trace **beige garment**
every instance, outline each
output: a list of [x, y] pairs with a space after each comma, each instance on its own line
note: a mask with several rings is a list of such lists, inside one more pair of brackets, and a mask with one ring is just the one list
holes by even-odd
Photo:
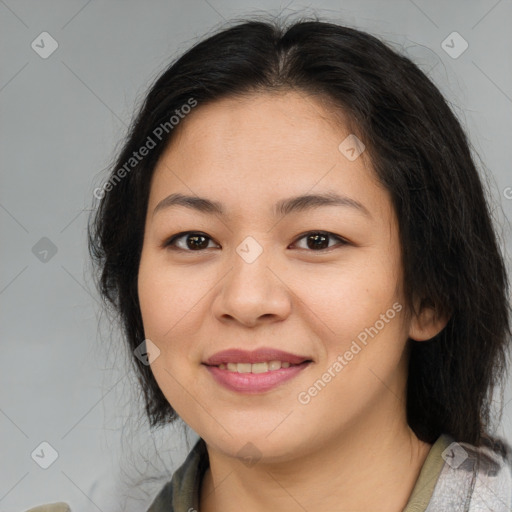
[[48, 504], [37, 506], [26, 511], [27, 512], [71, 512], [69, 505], [63, 502], [55, 502], [57, 503]]

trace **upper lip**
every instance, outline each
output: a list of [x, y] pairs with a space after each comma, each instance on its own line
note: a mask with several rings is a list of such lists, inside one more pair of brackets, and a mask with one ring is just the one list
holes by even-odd
[[271, 348], [264, 348], [248, 351], [234, 348], [218, 352], [204, 361], [204, 364], [211, 366], [217, 366], [224, 363], [255, 363], [273, 361], [289, 362], [291, 364], [299, 364], [305, 361], [310, 361], [311, 358], [304, 356], [294, 354]]

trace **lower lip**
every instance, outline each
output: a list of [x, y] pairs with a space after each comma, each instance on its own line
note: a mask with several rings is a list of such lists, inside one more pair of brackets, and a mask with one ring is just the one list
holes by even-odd
[[270, 390], [291, 379], [297, 375], [309, 365], [309, 362], [305, 362], [298, 365], [293, 365], [289, 367], [258, 374], [252, 373], [240, 373], [227, 370], [222, 370], [215, 366], [209, 366], [205, 365], [216, 381], [228, 389], [233, 391], [252, 394], [265, 392]]

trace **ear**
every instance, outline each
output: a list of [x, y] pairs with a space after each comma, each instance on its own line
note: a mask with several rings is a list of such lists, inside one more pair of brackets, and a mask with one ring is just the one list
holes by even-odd
[[409, 328], [409, 338], [418, 341], [426, 341], [434, 337], [444, 329], [450, 318], [451, 314], [440, 315], [436, 310], [435, 306], [427, 303], [430, 301], [421, 301], [420, 307], [415, 310], [420, 312], [412, 315]]

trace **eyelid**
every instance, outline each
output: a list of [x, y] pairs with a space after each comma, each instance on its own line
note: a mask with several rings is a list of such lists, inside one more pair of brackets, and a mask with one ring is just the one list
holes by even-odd
[[[349, 241], [341, 236], [331, 232], [323, 230], [310, 230], [299, 234], [291, 245], [295, 244], [309, 235], [316, 234], [320, 234], [332, 239], [336, 239], [338, 243], [332, 246], [328, 246], [327, 248], [315, 250], [307, 248], [299, 248], [302, 250], [312, 253], [326, 253], [340, 246], [350, 245]], [[174, 245], [175, 241], [189, 235], [201, 235], [219, 245], [214, 239], [204, 232], [198, 231], [184, 231], [176, 234], [167, 239], [161, 244], [162, 248], [191, 253], [196, 253], [203, 252], [209, 248], [196, 250], [187, 249], [183, 249]]]

